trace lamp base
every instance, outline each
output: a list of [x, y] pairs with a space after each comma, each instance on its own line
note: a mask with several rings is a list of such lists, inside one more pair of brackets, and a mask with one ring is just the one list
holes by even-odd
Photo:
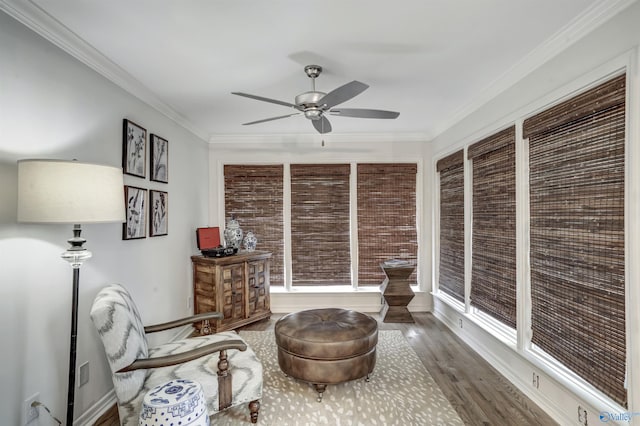
[[84, 248], [83, 245], [87, 240], [81, 237], [81, 228], [79, 224], [75, 224], [73, 230], [75, 236], [66, 241], [71, 245], [68, 250], [61, 254], [61, 257], [68, 262], [69, 262], [72, 268], [77, 269], [81, 267], [82, 263], [92, 257], [92, 253]]
[[62, 259], [66, 260], [70, 264], [73, 269], [77, 269], [81, 267], [84, 261], [88, 260], [92, 257], [92, 253], [85, 249], [81, 250], [67, 250], [61, 254]]

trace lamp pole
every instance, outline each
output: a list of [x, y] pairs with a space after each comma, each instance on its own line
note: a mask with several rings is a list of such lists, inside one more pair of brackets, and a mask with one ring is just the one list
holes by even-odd
[[70, 347], [69, 372], [68, 381], [67, 407], [66, 422], [67, 426], [72, 426], [73, 422], [75, 387], [76, 356], [77, 340], [77, 327], [78, 305], [79, 273], [79, 267], [74, 267], [73, 272], [73, 284], [72, 311], [71, 324]]
[[92, 256], [91, 252], [85, 249], [82, 245], [87, 241], [81, 235], [81, 228], [80, 224], [75, 224], [73, 229], [74, 237], [67, 241], [72, 245], [68, 250], [61, 255], [64, 260], [68, 261], [73, 269], [71, 326], [70, 339], [69, 366], [66, 423], [67, 426], [72, 426], [74, 414], [75, 383], [77, 352], [77, 328], [78, 308], [79, 278], [80, 268], [85, 260], [88, 260]]

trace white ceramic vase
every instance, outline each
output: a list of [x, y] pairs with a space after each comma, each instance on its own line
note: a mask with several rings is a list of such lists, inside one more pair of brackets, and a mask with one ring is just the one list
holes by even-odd
[[256, 249], [257, 243], [257, 238], [253, 232], [252, 231], [248, 231], [245, 236], [243, 240], [243, 246], [244, 250], [249, 251], [253, 251]]
[[234, 248], [239, 249], [243, 240], [243, 232], [238, 222], [233, 214], [228, 221], [224, 233], [226, 247], [230, 247]]

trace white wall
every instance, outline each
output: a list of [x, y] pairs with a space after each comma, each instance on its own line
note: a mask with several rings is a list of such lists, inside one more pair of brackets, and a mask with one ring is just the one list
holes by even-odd
[[[131, 289], [146, 324], [177, 318], [192, 312], [186, 305], [192, 289], [190, 255], [196, 253], [195, 229], [206, 224], [208, 216], [208, 144], [132, 96], [6, 15], [0, 11], [0, 308], [1, 375], [0, 424], [22, 425], [23, 401], [36, 392], [57, 417], [64, 419], [66, 408], [72, 270], [59, 256], [67, 247], [66, 240], [71, 237], [71, 225], [49, 225], [17, 224], [16, 219], [17, 185], [17, 160], [23, 158], [48, 158], [69, 159], [121, 166], [122, 120], [128, 118], [169, 141], [169, 184], [164, 184], [125, 175], [125, 184], [169, 191], [169, 230], [167, 236], [122, 242], [120, 224], [85, 225], [83, 234], [94, 257], [80, 270], [78, 365], [90, 361], [90, 382], [76, 391], [75, 418], [87, 419], [97, 402], [109, 400], [112, 384], [103, 350], [88, 314], [94, 295], [107, 283], [118, 282]], [[55, 424], [41, 408], [39, 425]], [[169, 334], [156, 339], [168, 339]]]
[[[384, 135], [351, 137], [308, 135], [248, 141], [241, 138], [218, 138], [209, 150], [204, 142], [0, 12], [0, 295], [1, 383], [12, 388], [1, 392], [0, 414], [3, 424], [22, 424], [23, 400], [37, 391], [57, 417], [64, 417], [66, 392], [71, 281], [71, 269], [59, 256], [72, 232], [70, 226], [16, 224], [16, 160], [23, 158], [70, 158], [119, 166], [121, 161], [121, 121], [126, 117], [170, 140], [170, 182], [167, 186], [126, 175], [125, 184], [169, 191], [169, 236], [122, 242], [120, 224], [85, 226], [83, 233], [94, 256], [81, 270], [80, 311], [78, 363], [91, 362], [90, 383], [76, 391], [76, 417], [84, 418], [108, 396], [112, 386], [101, 345], [87, 315], [95, 293], [107, 282], [120, 282], [131, 288], [147, 324], [190, 313], [186, 303], [191, 291], [190, 254], [196, 253], [194, 228], [205, 225], [224, 226], [221, 184], [223, 163], [255, 163], [365, 161], [417, 161], [421, 164], [422, 200], [419, 213], [422, 305], [431, 308], [430, 279], [432, 275], [432, 198], [435, 191], [433, 161], [456, 147], [461, 147], [514, 119], [514, 112], [537, 108], [545, 96], [573, 82], [640, 44], [640, 6], [636, 4], [577, 43], [435, 139], [432, 146], [418, 136]], [[456, 331], [487, 357], [518, 386], [526, 386], [534, 365], [474, 325]], [[634, 169], [629, 171], [629, 256], [637, 255], [640, 181], [638, 162], [638, 117], [632, 123]], [[522, 389], [551, 412], [575, 412], [575, 401], [583, 402], [548, 375], [551, 398], [544, 398], [528, 389]], [[459, 314], [436, 300], [435, 312], [454, 329]], [[633, 322], [630, 338], [637, 349], [640, 329], [637, 309], [631, 315]], [[639, 387], [640, 355], [635, 348], [633, 363], [635, 385]], [[281, 306], [296, 306], [308, 296], [302, 295], [302, 299], [282, 298]], [[633, 73], [635, 103], [639, 100], [637, 65]], [[40, 425], [54, 424], [41, 409]], [[640, 306], [636, 291], [628, 306]], [[640, 288], [636, 273], [628, 285]], [[640, 411], [637, 392], [633, 400], [635, 411]], [[559, 418], [574, 423], [572, 417]], [[274, 295], [276, 309], [279, 295]]]
[[[515, 122], [518, 129], [523, 118], [621, 68], [626, 68], [629, 88], [626, 196], [627, 304], [628, 308], [627, 325], [629, 412], [640, 413], [640, 271], [637, 260], [640, 255], [640, 144], [639, 134], [640, 120], [640, 94], [638, 66], [638, 47], [640, 43], [640, 4], [635, 3], [623, 12], [565, 50], [513, 86], [433, 140], [434, 161], [453, 151], [476, 141], [498, 129]], [[434, 313], [526, 394], [545, 409], [561, 424], [579, 424], [577, 413], [581, 410], [587, 410], [589, 424], [598, 423], [601, 411], [618, 412], [627, 411], [602, 395], [587, 391], [575, 381], [560, 379], [558, 372], [532, 355], [527, 349], [491, 335], [483, 325], [467, 314], [435, 297]], [[539, 390], [532, 385], [532, 374], [540, 376]], [[519, 209], [518, 223], [526, 223], [526, 214]], [[520, 260], [520, 267], [526, 268], [526, 252]], [[633, 416], [632, 424], [640, 424], [640, 414]], [[522, 177], [525, 172], [522, 168], [518, 173]], [[524, 285], [523, 280], [519, 280], [518, 285]], [[526, 330], [520, 336], [529, 335]], [[433, 249], [437, 251], [437, 240]]]
[[[431, 185], [428, 181], [432, 175], [431, 168], [431, 148], [422, 135], [328, 135], [311, 134], [292, 137], [267, 136], [260, 138], [238, 137], [217, 137], [210, 147], [210, 186], [211, 190], [210, 225], [224, 227], [224, 164], [263, 164], [387, 162], [418, 162], [417, 209], [418, 234], [420, 250], [419, 257], [419, 290], [409, 306], [412, 311], [431, 311], [431, 266], [428, 260], [431, 256], [431, 208], [423, 208], [431, 197]], [[381, 309], [380, 294], [369, 291], [352, 292], [324, 290], [320, 291], [310, 288], [287, 292], [272, 286], [271, 306], [273, 312], [290, 312], [294, 310], [325, 307], [329, 304], [367, 312], [376, 312]]]

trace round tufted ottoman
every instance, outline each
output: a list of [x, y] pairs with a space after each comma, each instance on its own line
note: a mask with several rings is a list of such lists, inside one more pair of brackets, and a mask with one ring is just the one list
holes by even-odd
[[278, 362], [282, 371], [287, 375], [313, 384], [318, 394], [318, 401], [321, 401], [326, 385], [340, 383], [364, 377], [368, 377], [375, 367], [378, 336], [377, 321], [368, 315], [345, 309], [328, 308], [308, 310], [289, 314], [277, 320], [275, 327], [275, 336], [278, 349]]
[[206, 406], [205, 398], [200, 384], [193, 381], [181, 379], [176, 379], [152, 388], [144, 397], [139, 419], [139, 426], [170, 426], [174, 425], [191, 426], [210, 426], [210, 421]]

